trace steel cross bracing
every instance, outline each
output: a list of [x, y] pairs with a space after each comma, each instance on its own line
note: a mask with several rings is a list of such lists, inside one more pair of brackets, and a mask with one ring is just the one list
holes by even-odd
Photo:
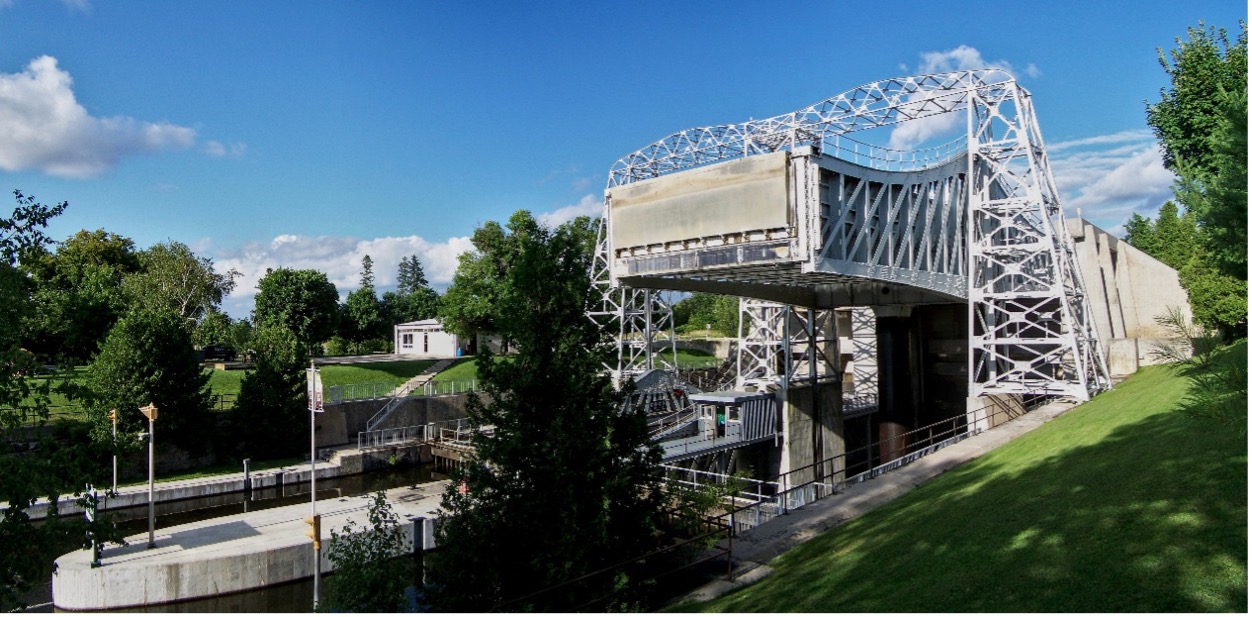
[[1072, 237], [1065, 232], [1066, 224], [1028, 92], [1013, 84], [971, 89], [967, 111], [971, 197], [971, 224], [966, 228], [971, 261], [969, 303], [970, 353], [969, 357], [970, 395], [1041, 392], [1073, 396], [1082, 400], [1111, 386], [1083, 282], [1075, 260]]
[[740, 332], [737, 361], [738, 372], [736, 387], [754, 386], [759, 389], [778, 387], [786, 388], [789, 384], [808, 383], [837, 378], [840, 372], [834, 310], [815, 310], [746, 298], [740, 298]]
[[[677, 365], [674, 341], [672, 308], [659, 291], [612, 285], [609, 269], [608, 227], [610, 223], [607, 202], [600, 221], [595, 254], [591, 271], [591, 281], [600, 299], [599, 304], [588, 312], [588, 316], [613, 336], [616, 355], [605, 367], [612, 379], [615, 387], [620, 387], [628, 379], [653, 369], [675, 370]], [[668, 345], [668, 353], [656, 353], [658, 346]]]
[[[798, 271], [752, 266], [729, 272], [723, 281], [768, 274], [774, 282], [804, 285], [833, 266], [827, 278], [887, 280], [969, 300], [971, 394], [1047, 392], [1084, 398], [1110, 383], [1090, 316], [1091, 308], [1073, 258], [1072, 239], [1063, 232], [1064, 220], [1028, 94], [1004, 70], [986, 69], [890, 79], [864, 85], [794, 113], [735, 125], [681, 131], [619, 160], [610, 170], [609, 188], [692, 168], [784, 150], [811, 163], [816, 153], [884, 171], [924, 171], [922, 181], [909, 181], [897, 193], [852, 195], [852, 202], [838, 202], [847, 187], [827, 165], [799, 165], [796, 175], [797, 254], [805, 258]], [[961, 150], [958, 142], [909, 154], [860, 144], [844, 137], [846, 133], [961, 111], [966, 112], [965, 163], [959, 172], [933, 174]], [[603, 314], [619, 320], [619, 343], [645, 355], [652, 351], [653, 321], [637, 315], [664, 308], [637, 290], [613, 289], [612, 250], [603, 231], [611, 227], [607, 199], [595, 279], [605, 298]], [[647, 361], [624, 347], [616, 370], [619, 375]], [[851, 220], [859, 201], [875, 208], [860, 220]], [[851, 234], [838, 243], [831, 239], [844, 232]]]

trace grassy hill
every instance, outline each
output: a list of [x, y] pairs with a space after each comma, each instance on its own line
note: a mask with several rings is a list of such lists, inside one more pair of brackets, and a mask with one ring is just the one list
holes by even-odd
[[[799, 546], [769, 564], [777, 570], [766, 579], [711, 602], [673, 607], [681, 611], [756, 612], [1247, 612], [1247, 592], [1247, 431], [1189, 417], [1171, 410], [1187, 390], [1187, 380], [1164, 367], [1148, 367], [1091, 402], [988, 454], [933, 480], [888, 505]], [[1234, 349], [1246, 366], [1245, 343]]]

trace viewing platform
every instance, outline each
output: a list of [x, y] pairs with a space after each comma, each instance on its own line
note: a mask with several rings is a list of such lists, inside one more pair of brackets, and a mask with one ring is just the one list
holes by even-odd
[[[157, 605], [254, 589], [312, 577], [314, 573], [311, 542], [305, 533], [309, 526], [302, 520], [311, 513], [309, 502], [155, 530], [155, 548], [147, 549], [147, 532], [125, 538], [129, 546], [107, 545], [102, 551], [99, 567], [91, 567], [92, 551], [84, 549], [59, 556], [52, 580], [53, 603], [58, 609], [92, 611]], [[425, 536], [423, 548], [431, 548], [433, 527], [447, 480], [385, 491], [388, 500], [401, 522], [407, 540]], [[322, 573], [332, 572], [334, 567], [327, 557], [331, 529], [340, 530], [351, 520], [359, 527], [367, 524], [367, 510], [372, 498], [371, 494], [318, 501], [317, 507], [322, 519]], [[418, 519], [426, 519], [425, 534], [417, 534]]]

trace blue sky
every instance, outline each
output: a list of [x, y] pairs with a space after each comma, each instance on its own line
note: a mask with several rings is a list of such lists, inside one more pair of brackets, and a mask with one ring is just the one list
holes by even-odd
[[1144, 122], [1144, 100], [1157, 100], [1166, 80], [1155, 53], [1200, 20], [1235, 31], [1247, 14], [1244, 3], [1183, 1], [984, 3], [973, 13], [934, 3], [754, 2], [173, 2], [0, 0], [0, 186], [71, 206], [51, 227], [59, 240], [81, 229], [103, 228], [131, 237], [140, 248], [172, 238], [244, 275], [225, 307], [235, 317], [245, 316], [265, 267], [312, 267], [325, 271], [344, 293], [357, 285], [361, 256], [372, 255], [380, 288], [393, 285], [399, 257], [417, 253], [437, 287], [446, 284], [475, 226], [525, 208], [557, 221], [598, 210], [608, 168], [618, 158], [677, 130], [783, 114], [871, 81], [893, 76], [994, 65], [1011, 69], [1031, 94], [1066, 207], [1115, 232], [1132, 212], [1155, 213], [1171, 184]]

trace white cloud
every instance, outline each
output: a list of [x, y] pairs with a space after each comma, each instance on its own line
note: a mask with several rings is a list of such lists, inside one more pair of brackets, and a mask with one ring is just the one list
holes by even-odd
[[581, 216], [599, 217], [602, 213], [603, 205], [603, 199], [598, 197], [594, 194], [583, 195], [577, 204], [563, 207], [552, 212], [539, 214], [536, 218], [546, 225], [555, 227]]
[[232, 142], [225, 144], [215, 140], [208, 140], [204, 146], [204, 152], [209, 155], [215, 157], [222, 157], [229, 156], [237, 158], [243, 155], [246, 151], [247, 145], [242, 142]]
[[56, 58], [44, 55], [31, 61], [23, 72], [0, 75], [0, 169], [15, 171], [35, 169], [52, 175], [71, 178], [93, 177], [115, 167], [122, 157], [134, 154], [192, 147], [195, 140], [196, 130], [166, 122], [150, 123], [123, 116], [101, 118], [91, 116], [75, 98], [69, 73], [59, 68]]
[[443, 287], [450, 283], [458, 262], [457, 257], [473, 248], [468, 237], [454, 237], [438, 243], [432, 243], [416, 235], [400, 237], [383, 237], [366, 240], [348, 237], [321, 236], [317, 237], [283, 234], [268, 242], [251, 243], [236, 249], [219, 251], [213, 256], [216, 269], [222, 273], [236, 268], [241, 274], [234, 291], [223, 304], [224, 310], [236, 318], [246, 317], [251, 311], [258, 284], [268, 268], [314, 269], [324, 273], [340, 292], [341, 298], [359, 286], [362, 257], [369, 254], [372, 260], [376, 288], [395, 287], [398, 263], [403, 256], [416, 255], [421, 262], [428, 280], [436, 287]]
[[1061, 142], [1048, 146], [1052, 171], [1067, 211], [1076, 215], [1081, 208], [1082, 217], [1111, 232], [1117, 233], [1132, 213], [1154, 216], [1163, 202], [1172, 198], [1172, 187], [1175, 175], [1163, 167], [1158, 144], [1148, 130], [1131, 130]]
[[[1016, 74], [1013, 68], [1006, 60], [990, 61], [983, 58], [979, 49], [966, 45], [960, 45], [955, 48], [944, 51], [922, 52], [922, 62], [917, 66], [916, 73], [920, 75], [989, 68], [1000, 69], [1011, 74]], [[947, 113], [902, 123], [892, 129], [887, 147], [904, 150], [911, 149], [931, 139], [953, 131], [964, 120], [961, 114]], [[1034, 76], [1039, 72], [1036, 66], [1030, 63], [1025, 70], [1026, 74]], [[923, 92], [910, 97], [909, 100], [919, 100], [934, 94]]]

